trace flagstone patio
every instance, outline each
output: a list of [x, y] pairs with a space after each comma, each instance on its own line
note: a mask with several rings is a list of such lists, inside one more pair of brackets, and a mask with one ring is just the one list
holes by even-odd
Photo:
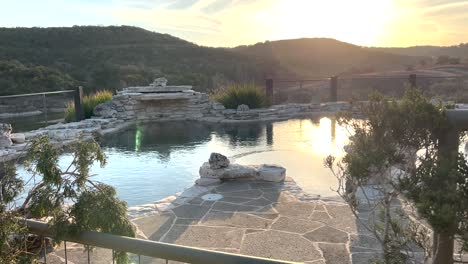
[[317, 198], [298, 197], [287, 188], [288, 184], [280, 183], [250, 182], [226, 182], [210, 191], [214, 194], [220, 194], [221, 199], [214, 201], [205, 201], [202, 195], [188, 202], [165, 212], [139, 218], [134, 220], [139, 228], [139, 235], [151, 240], [255, 256], [307, 263], [352, 263], [366, 263], [375, 257], [378, 253], [378, 244], [365, 230], [359, 230], [356, 220], [346, 204], [335, 201], [328, 201]]
[[[296, 183], [289, 179], [284, 183], [250, 182], [226, 182], [212, 189], [208, 194], [218, 194], [218, 200], [204, 200], [206, 192], [186, 201], [180, 205], [168, 206], [165, 210], [132, 220], [138, 226], [138, 237], [146, 239], [214, 250], [283, 260], [308, 263], [369, 263], [380, 254], [379, 244], [364, 228], [360, 228], [348, 206], [337, 199], [322, 199], [316, 196], [307, 196], [299, 192]], [[99, 262], [93, 261], [92, 263], [108, 263], [109, 259], [100, 249], [93, 252], [91, 258], [100, 257]], [[142, 257], [140, 263], [166, 263], [160, 260]], [[78, 261], [72, 263], [86, 263], [84, 259]], [[75, 252], [76, 258], [84, 253]], [[56, 256], [64, 255], [58, 250]], [[69, 258], [74, 256], [72, 251]]]

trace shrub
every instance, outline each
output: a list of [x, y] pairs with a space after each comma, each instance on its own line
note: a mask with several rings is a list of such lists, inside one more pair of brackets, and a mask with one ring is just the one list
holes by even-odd
[[[83, 106], [85, 118], [87, 119], [93, 116], [93, 111], [96, 106], [112, 99], [112, 92], [107, 90], [101, 90], [103, 91], [98, 91], [91, 95], [84, 96], [83, 101]], [[71, 101], [67, 103], [67, 107], [65, 111], [65, 122], [70, 122], [75, 121], [75, 110], [74, 103], [75, 102]]]
[[219, 102], [227, 108], [232, 109], [236, 109], [239, 105], [244, 104], [249, 106], [249, 108], [255, 108], [268, 107], [271, 103], [269, 99], [266, 95], [264, 90], [252, 83], [248, 84], [236, 84], [231, 86], [224, 90], [216, 92], [211, 96], [214, 100]]

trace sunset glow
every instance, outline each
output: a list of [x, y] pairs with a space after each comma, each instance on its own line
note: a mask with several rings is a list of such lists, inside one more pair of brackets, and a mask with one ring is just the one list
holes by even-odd
[[[53, 0], [39, 1], [12, 1], [5, 3], [6, 7], [1, 9], [0, 26], [42, 26], [105, 25], [133, 25], [153, 31], [170, 34], [202, 45], [213, 46], [236, 46], [271, 40], [299, 38], [328, 37], [355, 44], [369, 46], [452, 45], [468, 41], [467, 25], [468, 1], [452, 0], [431, 1], [427, 0], [359, 0], [355, 1], [341, 0], [320, 1], [316, 0], [174, 0], [100, 0], [96, 1], [82, 0], [63, 1]], [[24, 9], [25, 4], [31, 8]]]

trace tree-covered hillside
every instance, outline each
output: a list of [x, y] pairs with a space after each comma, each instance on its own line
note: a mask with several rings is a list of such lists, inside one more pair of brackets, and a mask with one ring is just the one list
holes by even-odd
[[468, 59], [468, 43], [462, 43], [458, 45], [441, 47], [439, 46], [417, 46], [401, 48], [369, 48], [377, 51], [382, 51], [397, 54], [411, 56], [431, 56], [436, 57], [443, 56], [447, 56], [459, 58], [463, 61]]
[[[145, 85], [151, 82], [155, 77], [166, 76], [171, 84], [193, 84], [197, 90], [205, 91], [229, 82], [240, 82], [255, 81], [263, 84], [265, 77], [282, 78], [297, 78], [326, 77], [347, 72], [363, 72], [405, 68], [409, 65], [417, 63], [421, 58], [392, 54], [368, 49], [330, 39], [301, 39], [266, 42], [231, 49], [203, 47], [166, 34], [161, 34], [130, 26], [112, 26], [108, 27], [86, 26], [57, 28], [0, 28], [0, 61], [9, 66], [0, 68], [0, 94], [22, 93], [64, 89], [70, 86], [83, 85], [87, 90], [104, 89], [119, 89], [126, 86]], [[24, 67], [37, 70], [31, 70], [29, 74], [24, 74]], [[37, 79], [49, 81], [38, 82]]]
[[44, 66], [38, 66], [27, 64], [23, 64], [17, 61], [4, 61], [0, 60], [0, 96], [18, 93], [19, 90], [22, 93], [30, 93], [63, 90], [74, 89], [78, 83], [72, 77], [56, 69]]
[[[138, 28], [125, 26], [119, 27], [101, 27], [87, 26], [85, 27], [57, 28], [0, 28], [0, 60], [16, 60], [25, 64], [41, 65], [67, 73], [81, 85], [89, 89], [115, 89], [127, 86], [148, 84], [157, 76], [166, 76], [171, 84], [193, 84], [200, 90], [208, 89], [218, 80], [251, 80], [258, 77], [259, 73], [247, 57], [225, 49], [201, 47], [186, 41], [164, 34], [155, 33]], [[0, 87], [2, 93], [6, 90], [21, 93], [29, 90], [25, 87], [23, 88], [17, 83], [11, 83], [8, 79], [3, 81]]]
[[397, 70], [404, 69], [409, 65], [417, 63], [421, 58], [394, 54], [367, 49], [362, 47], [328, 38], [306, 38], [302, 39], [285, 40], [266, 42], [248, 46], [240, 46], [234, 49], [240, 53], [255, 59], [258, 65], [262, 68], [271, 65], [277, 65], [281, 66], [283, 72], [274, 72], [278, 76], [284, 76], [284, 69], [286, 69], [294, 74], [298, 77], [326, 77], [354, 72], [358, 73], [389, 70]]

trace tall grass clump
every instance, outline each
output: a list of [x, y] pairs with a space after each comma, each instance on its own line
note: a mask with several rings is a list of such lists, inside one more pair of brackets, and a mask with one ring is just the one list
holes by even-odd
[[235, 84], [227, 88], [227, 89], [215, 92], [212, 96], [212, 99], [222, 104], [229, 109], [236, 109], [240, 105], [244, 104], [249, 106], [249, 108], [259, 108], [271, 106], [271, 102], [266, 95], [264, 89], [261, 88], [252, 83], [247, 84]]
[[[87, 95], [83, 97], [83, 106], [85, 118], [87, 119], [93, 116], [93, 111], [96, 106], [107, 101], [111, 100], [113, 95], [111, 91], [107, 90], [102, 90], [94, 93], [90, 95]], [[73, 101], [69, 101], [66, 108], [65, 113], [65, 122], [70, 122], [75, 121], [75, 108], [74, 103]]]

